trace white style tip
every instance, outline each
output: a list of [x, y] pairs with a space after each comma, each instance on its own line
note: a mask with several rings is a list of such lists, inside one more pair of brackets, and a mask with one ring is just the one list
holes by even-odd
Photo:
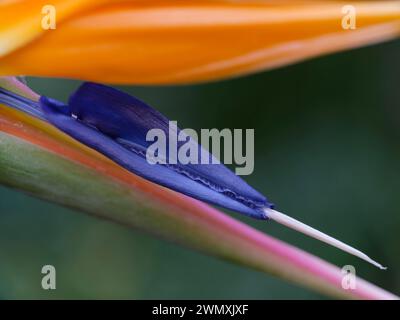
[[297, 231], [331, 245], [342, 250], [360, 258], [383, 270], [388, 269], [380, 264], [373, 260], [362, 252], [340, 241], [317, 230], [301, 222], [282, 213], [275, 210], [269, 208], [265, 208], [264, 211], [267, 217], [279, 223]]

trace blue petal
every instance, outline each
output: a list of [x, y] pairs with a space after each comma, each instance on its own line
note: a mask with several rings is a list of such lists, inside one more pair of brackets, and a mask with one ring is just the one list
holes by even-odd
[[[194, 198], [224, 207], [257, 218], [263, 219], [267, 218], [262, 210], [263, 207], [272, 207], [265, 197], [252, 188], [240, 178], [221, 164], [166, 164], [149, 164], [146, 159], [146, 149], [152, 142], [146, 141], [146, 134], [151, 129], [157, 128], [163, 130], [168, 138], [168, 119], [155, 110], [139, 100], [118, 90], [102, 85], [91, 83], [85, 83], [70, 97], [68, 108], [49, 98], [41, 97], [40, 104], [49, 122], [79, 141], [98, 151], [128, 170], [144, 178], [171, 189], [185, 194]], [[202, 149], [196, 142], [190, 141], [196, 144], [197, 148]], [[167, 160], [169, 155], [164, 155]]]
[[0, 103], [1, 103], [14, 108], [18, 110], [40, 119], [45, 120], [45, 118], [37, 102], [31, 100], [15, 93], [7, 90], [3, 88], [0, 88]]

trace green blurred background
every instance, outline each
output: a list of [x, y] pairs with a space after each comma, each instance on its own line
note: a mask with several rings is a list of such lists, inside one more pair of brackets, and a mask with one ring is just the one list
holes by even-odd
[[[255, 172], [245, 179], [277, 204], [279, 209], [336, 237], [362, 250], [388, 267], [388, 271], [381, 271], [360, 260], [273, 223], [263, 223], [229, 213], [269, 234], [300, 247], [340, 266], [351, 264], [356, 267], [356, 274], [400, 295], [400, 197], [400, 126], [400, 40], [384, 44], [320, 58], [300, 64], [233, 80], [190, 86], [152, 87], [120, 87], [152, 105], [183, 127], [199, 128], [255, 128]], [[318, 299], [324, 297], [305, 289], [287, 283], [273, 277], [217, 260], [105, 221], [29, 197], [16, 191], [0, 187], [0, 298], [87, 298], [186, 299], [216, 298], [225, 299]], [[64, 100], [77, 85], [78, 81], [28, 78], [29, 85], [40, 93]], [[47, 264], [55, 265], [57, 272], [57, 290], [44, 291], [41, 287], [41, 267]]]

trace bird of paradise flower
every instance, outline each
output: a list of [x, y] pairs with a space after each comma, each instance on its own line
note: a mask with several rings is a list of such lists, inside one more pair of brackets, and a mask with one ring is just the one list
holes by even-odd
[[[244, 74], [298, 61], [308, 57], [392, 38], [400, 34], [399, 1], [354, 3], [358, 13], [358, 30], [350, 32], [338, 29], [341, 2], [321, 1], [314, 2], [300, 1], [274, 2], [254, 1], [151, 1], [114, 1], [110, 2], [78, 1], [55, 1], [59, 20], [57, 30], [45, 32], [38, 27], [37, 9], [45, 2], [41, 1], [2, 2], [2, 12], [7, 14], [1, 25], [1, 43], [0, 75], [19, 74], [78, 78], [121, 83], [173, 83], [203, 81]], [[354, 292], [343, 291], [340, 286], [342, 275], [338, 269], [301, 251], [260, 233], [199, 202], [164, 189], [126, 172], [102, 156], [66, 136], [47, 124], [2, 106], [0, 113], [1, 147], [9, 152], [2, 155], [2, 182], [50, 200], [143, 229], [206, 252], [265, 271], [329, 294], [357, 298], [394, 298], [394, 296], [363, 281]], [[7, 78], [3, 85], [33, 99], [39, 98], [13, 78]], [[90, 192], [72, 196], [73, 184], [83, 182], [91, 185]], [[116, 201], [109, 203], [101, 196], [105, 192], [112, 194], [111, 198], [120, 200], [119, 214], [111, 216]], [[21, 162], [18, 157], [22, 152], [43, 165]], [[67, 172], [56, 182], [64, 186], [62, 192], [54, 188], [55, 178], [60, 176], [60, 168]], [[35, 177], [29, 181], [23, 178], [25, 172]], [[140, 208], [133, 212], [132, 207], [139, 204]], [[103, 173], [99, 178], [94, 171]]]

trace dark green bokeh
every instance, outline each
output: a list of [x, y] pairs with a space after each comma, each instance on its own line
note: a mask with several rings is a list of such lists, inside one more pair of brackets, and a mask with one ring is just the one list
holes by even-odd
[[[381, 271], [360, 260], [272, 223], [265, 223], [235, 216], [267, 233], [300, 247], [340, 266], [351, 264], [356, 267], [357, 274], [395, 293], [400, 294], [400, 201], [399, 197], [400, 183], [400, 92], [399, 88], [400, 66], [400, 41], [320, 58], [297, 65], [243, 78], [195, 86], [165, 87], [129, 87], [122, 88], [151, 104], [183, 127], [199, 128], [254, 128], [256, 133], [255, 173], [245, 179], [276, 203], [280, 209], [362, 250], [388, 267], [388, 271]], [[317, 294], [266, 275], [205, 256], [134, 231], [29, 197], [0, 186], [0, 298], [112, 298], [159, 299], [236, 298], [241, 299], [322, 298]], [[29, 85], [42, 94], [64, 100], [79, 83], [74, 81], [47, 79], [28, 79]], [[41, 289], [41, 267], [50, 263], [57, 268], [57, 289], [51, 292]]]

